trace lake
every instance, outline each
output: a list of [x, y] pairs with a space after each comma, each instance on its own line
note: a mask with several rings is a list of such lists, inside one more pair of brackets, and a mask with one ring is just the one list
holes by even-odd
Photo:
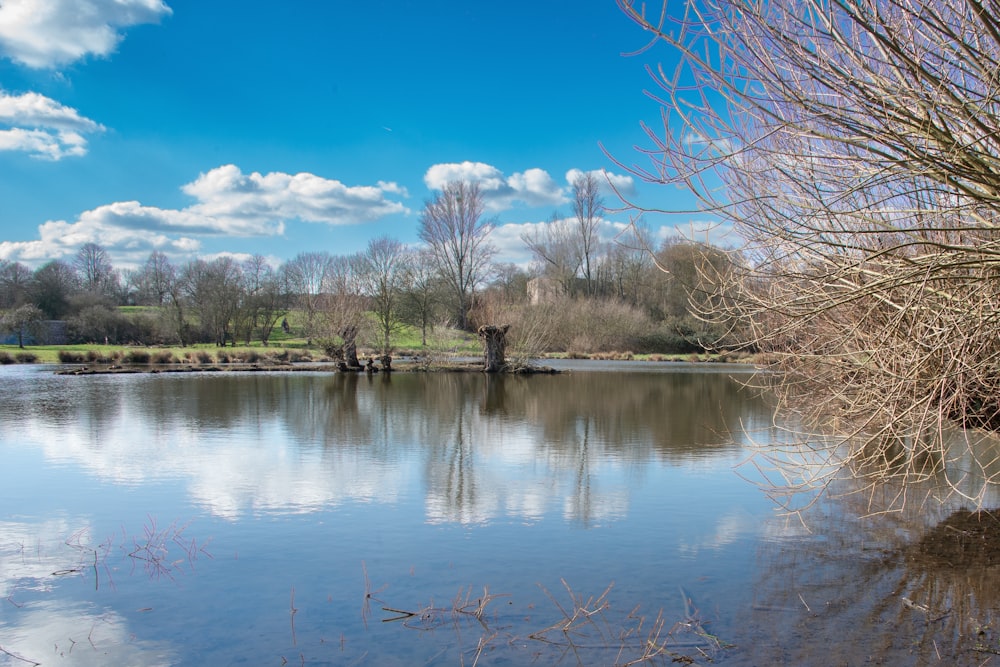
[[210, 373], [60, 376], [47, 366], [0, 367], [0, 586], [0, 665], [507, 665], [720, 664], [724, 665], [983, 664], [1000, 656], [1000, 570], [990, 562], [949, 564], [921, 557], [921, 541], [962, 504], [960, 496], [908, 505], [903, 512], [879, 512], [879, 502], [900, 490], [886, 487], [865, 494], [858, 480], [842, 479], [800, 513], [789, 517], [773, 501], [754, 463], [763, 452], [787, 446], [789, 435], [774, 427], [771, 401], [744, 385], [753, 371], [743, 366], [563, 362], [572, 372], [549, 376], [488, 376], [476, 373], [333, 374], [318, 372]]

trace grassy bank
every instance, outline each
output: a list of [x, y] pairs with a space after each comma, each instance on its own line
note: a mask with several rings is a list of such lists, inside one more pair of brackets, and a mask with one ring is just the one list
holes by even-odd
[[[133, 365], [164, 364], [195, 364], [199, 365], [240, 363], [275, 364], [331, 361], [321, 350], [306, 347], [303, 340], [302, 345], [269, 346], [255, 345], [220, 348], [213, 345], [158, 347], [139, 347], [100, 345], [30, 346], [23, 350], [11, 345], [0, 345], [0, 365], [20, 363]], [[627, 361], [684, 362], [707, 362], [712, 363], [753, 362], [753, 356], [736, 353], [712, 354], [637, 354], [627, 352], [556, 354], [545, 355], [545, 359], [581, 359]], [[449, 340], [425, 347], [399, 348], [393, 351], [393, 357], [421, 357], [443, 361], [452, 357], [478, 356], [481, 352], [477, 342]], [[359, 357], [364, 359], [375, 353], [364, 349], [359, 351]]]

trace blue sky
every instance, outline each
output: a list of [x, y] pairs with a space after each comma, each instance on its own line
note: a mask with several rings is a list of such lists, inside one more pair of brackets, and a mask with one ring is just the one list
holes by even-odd
[[[445, 180], [478, 180], [499, 223], [493, 239], [505, 261], [527, 261], [520, 234], [558, 214], [571, 216], [568, 179], [577, 171], [604, 170], [644, 207], [685, 208], [684, 194], [673, 188], [639, 182], [609, 160], [600, 145], [626, 163], [647, 164], [634, 145], [649, 146], [639, 122], [659, 123], [660, 109], [643, 93], [654, 86], [644, 67], [665, 56], [655, 49], [633, 58], [621, 55], [644, 46], [648, 37], [609, 0], [406, 1], [270, 0], [2, 0], [0, 8], [0, 258], [36, 266], [52, 259], [71, 259], [83, 242], [104, 245], [116, 267], [137, 266], [155, 249], [179, 263], [195, 257], [260, 253], [278, 263], [306, 250], [345, 254], [362, 250], [370, 238], [384, 234], [415, 244], [421, 208]], [[608, 212], [603, 234], [609, 238], [629, 220], [628, 212]], [[646, 218], [660, 236], [687, 217]], [[620, 205], [609, 192], [606, 205]]]

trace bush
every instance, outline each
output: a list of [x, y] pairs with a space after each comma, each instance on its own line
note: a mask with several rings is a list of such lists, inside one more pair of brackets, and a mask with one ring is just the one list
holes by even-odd
[[124, 363], [135, 364], [146, 364], [150, 363], [151, 355], [147, 350], [129, 350], [122, 359]]
[[175, 362], [175, 358], [172, 352], [165, 350], [159, 350], [161, 351], [154, 352], [151, 357], [151, 362], [155, 364], [170, 364]]
[[234, 362], [253, 363], [258, 363], [266, 358], [255, 350], [244, 350], [242, 351], [234, 352], [232, 356]]
[[58, 358], [61, 363], [84, 363], [85, 357], [82, 353], [66, 350], [60, 350], [58, 353]]
[[0, 351], [0, 365], [7, 365], [15, 363], [15, 359], [9, 355], [6, 351]]
[[38, 358], [36, 354], [28, 352], [18, 352], [15, 357], [18, 363], [33, 363], [37, 362]]

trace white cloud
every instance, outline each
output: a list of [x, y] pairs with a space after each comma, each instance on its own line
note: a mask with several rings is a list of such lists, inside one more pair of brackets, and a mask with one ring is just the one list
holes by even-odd
[[[119, 225], [113, 220], [105, 220], [96, 209], [83, 214], [78, 222], [49, 221], [39, 226], [39, 239], [30, 241], [0, 241], [0, 259], [16, 260], [30, 264], [73, 257], [82, 245], [89, 242], [98, 243], [113, 253], [117, 264], [138, 264], [154, 250], [172, 254], [189, 254], [197, 251], [201, 245], [199, 241], [189, 236], [174, 236], [148, 229], [133, 229]], [[136, 203], [127, 201], [126, 206]]]
[[440, 190], [449, 182], [459, 180], [479, 184], [488, 210], [499, 211], [511, 208], [518, 202], [531, 206], [559, 206], [567, 201], [565, 195], [548, 173], [541, 169], [533, 168], [507, 177], [496, 167], [478, 162], [465, 161], [461, 163], [444, 163], [431, 166], [425, 174], [424, 181], [428, 188]]
[[[534, 167], [507, 177], [496, 167], [480, 162], [465, 161], [461, 163], [440, 163], [429, 168], [424, 177], [425, 184], [432, 189], [441, 190], [449, 182], [458, 180], [479, 183], [488, 210], [495, 211], [509, 210], [519, 203], [531, 207], [556, 207], [566, 204], [570, 201], [573, 180], [586, 172], [578, 169], [571, 169], [566, 174], [566, 185], [562, 187], [543, 169]], [[611, 183], [622, 195], [630, 195], [635, 193], [634, 179], [630, 176], [615, 174], [601, 170], [593, 170], [604, 195], [615, 196]]]
[[336, 180], [326, 179], [309, 173], [289, 174], [274, 172], [265, 175], [255, 172], [245, 176], [237, 166], [229, 164], [219, 167], [201, 175], [193, 182], [182, 188], [184, 192], [198, 199], [200, 203], [188, 209], [228, 226], [227, 220], [246, 225], [272, 224], [275, 219], [293, 219], [339, 225], [373, 221], [388, 215], [408, 213], [408, 209], [400, 203], [387, 199], [386, 194], [405, 195], [405, 190], [394, 183], [379, 182], [377, 186], [347, 186]]
[[104, 129], [99, 124], [82, 116], [75, 110], [37, 93], [27, 93], [17, 96], [11, 95], [0, 91], [0, 122], [15, 125], [33, 127], [45, 127], [67, 131], [92, 132]]
[[347, 186], [340, 182], [307, 173], [291, 175], [279, 172], [243, 174], [235, 165], [224, 165], [202, 174], [194, 181], [182, 187], [183, 191], [196, 199], [196, 203], [184, 209], [167, 209], [144, 205], [136, 201], [114, 202], [83, 212], [76, 222], [50, 221], [39, 226], [39, 239], [32, 241], [0, 243], [0, 258], [31, 263], [73, 256], [81, 245], [88, 242], [98, 243], [108, 250], [117, 265], [141, 263], [152, 250], [178, 255], [189, 255], [201, 249], [199, 237], [218, 236], [245, 237], [282, 235], [286, 219], [340, 225], [370, 222], [389, 215], [409, 213], [404, 205], [386, 196], [405, 194], [405, 189], [393, 183], [380, 183], [376, 186]]
[[20, 95], [13, 95], [0, 91], [0, 151], [23, 151], [39, 158], [58, 160], [64, 157], [85, 155], [88, 144], [83, 134], [103, 131], [104, 127], [92, 120], [80, 115], [77, 110], [65, 106], [45, 96], [31, 92]]
[[113, 52], [123, 38], [120, 29], [140, 24], [155, 23], [173, 12], [162, 0], [4, 0], [0, 6], [0, 53], [18, 63], [33, 68], [53, 68], [71, 63], [89, 55], [106, 56]]
[[497, 249], [495, 261], [515, 264], [526, 269], [531, 264], [532, 258], [531, 253], [522, 239], [522, 234], [530, 232], [548, 223], [541, 222], [539, 223], [511, 223], [499, 225], [493, 229], [490, 235], [490, 241]]

